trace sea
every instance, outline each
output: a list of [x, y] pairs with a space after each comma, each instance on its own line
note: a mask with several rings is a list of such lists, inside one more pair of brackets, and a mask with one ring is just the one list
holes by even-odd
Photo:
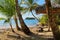
[[[38, 21], [39, 20], [33, 19], [29, 19], [31, 20], [25, 19], [24, 21], [27, 26], [29, 27], [33, 27], [37, 25]], [[10, 27], [9, 23], [4, 23], [5, 20], [0, 20], [0, 29], [5, 28], [10, 28]], [[11, 23], [14, 29], [16, 26], [14, 20], [12, 18]], [[18, 19], [18, 23], [19, 27], [21, 27], [19, 21]]]

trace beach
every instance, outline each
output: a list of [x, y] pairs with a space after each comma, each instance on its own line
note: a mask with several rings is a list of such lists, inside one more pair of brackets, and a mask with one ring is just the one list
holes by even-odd
[[34, 32], [34, 34], [30, 36], [25, 34], [21, 31], [17, 31], [15, 27], [14, 29], [16, 33], [13, 33], [10, 28], [6, 29], [0, 29], [0, 40], [53, 40], [53, 35], [51, 31], [49, 32], [47, 32], [47, 29], [49, 28], [44, 28], [44, 32], [40, 32], [38, 31], [39, 29], [38, 25], [37, 27], [29, 27], [29, 29], [30, 29], [33, 34]]

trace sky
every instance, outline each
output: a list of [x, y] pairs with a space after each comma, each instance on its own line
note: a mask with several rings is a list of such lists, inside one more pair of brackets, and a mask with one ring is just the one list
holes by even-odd
[[44, 4], [45, 2], [45, 0], [37, 0], [36, 2], [40, 5]]
[[[33, 17], [31, 13], [27, 12], [28, 13], [24, 14], [23, 15], [24, 20], [26, 17]], [[37, 4], [42, 5], [45, 3], [45, 0], [36, 0]], [[35, 12], [33, 12], [35, 16], [42, 16], [40, 15], [36, 15]], [[5, 16], [2, 16], [0, 13], [0, 17], [3, 17]], [[21, 1], [19, 0], [18, 0], [19, 2]]]

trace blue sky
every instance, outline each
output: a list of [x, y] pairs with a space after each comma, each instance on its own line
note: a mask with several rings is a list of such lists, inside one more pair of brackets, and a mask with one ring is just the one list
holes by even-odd
[[[39, 5], [43, 5], [45, 2], [45, 0], [36, 0], [36, 1]], [[23, 15], [23, 18], [29, 17], [33, 17], [31, 13], [27, 13]], [[37, 16], [35, 13], [34, 11], [34, 15]], [[3, 17], [1, 14], [0, 17]], [[20, 3], [20, 0], [19, 1]], [[39, 16], [39, 15], [38, 14], [38, 16]]]
[[41, 5], [45, 3], [45, 0], [37, 0], [37, 2], [40, 6]]
[[[45, 3], [45, 0], [35, 0], [37, 3], [41, 5]], [[22, 0], [17, 0], [20, 2]]]

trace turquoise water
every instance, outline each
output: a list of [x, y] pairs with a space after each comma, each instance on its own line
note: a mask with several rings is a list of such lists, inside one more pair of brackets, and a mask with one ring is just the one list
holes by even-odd
[[[38, 22], [36, 19], [29, 20], [25, 19], [27, 20], [24, 20], [25, 24], [29, 27], [36, 26]], [[0, 23], [0, 28], [10, 28], [9, 23], [4, 23], [4, 20], [1, 20]], [[13, 21], [13, 18], [11, 22], [13, 27], [17, 27], [15, 25], [14, 19]], [[19, 26], [20, 26], [19, 20], [18, 22]]]
[[24, 20], [24, 21], [27, 25], [28, 26], [33, 26], [37, 24], [38, 22], [39, 21], [35, 20], [31, 19], [33, 20]]

